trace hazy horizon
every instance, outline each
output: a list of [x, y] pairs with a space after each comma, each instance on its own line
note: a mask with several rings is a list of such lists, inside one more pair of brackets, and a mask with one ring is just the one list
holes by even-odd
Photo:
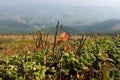
[[[7, 0], [0, 0], [0, 10], [2, 15], [0, 16], [6, 16], [13, 15], [14, 17], [18, 16], [23, 17], [23, 16], [27, 18], [31, 16], [30, 20], [31, 19], [32, 19], [36, 21], [40, 19], [38, 18], [43, 18], [40, 21], [48, 23], [50, 23], [52, 19], [54, 22], [56, 19], [60, 19], [63, 23], [64, 24], [73, 23], [73, 22], [77, 23], [82, 22], [87, 22], [87, 23], [91, 22], [104, 21], [110, 19], [120, 19], [120, 15], [119, 17], [120, 11], [119, 12], [120, 6], [119, 4], [120, 2], [119, 0], [105, 0], [107, 1], [101, 0], [58, 0], [24, 0], [11, 0], [13, 1]], [[37, 19], [33, 19], [37, 16], [38, 16]]]
[[[98, 26], [100, 28], [95, 28], [96, 30], [103, 29], [104, 27], [108, 26], [108, 28], [106, 28], [106, 32], [109, 28], [109, 30], [116, 29], [120, 29], [119, 27], [120, 15], [120, 4], [119, 6], [120, 1], [118, 0], [105, 0], [107, 1], [101, 0], [58, 0], [60, 1], [56, 0], [11, 0], [13, 1], [7, 0], [0, 0], [0, 27], [3, 32], [6, 31], [7, 33], [6, 29], [10, 28], [10, 32], [19, 30], [23, 31], [22, 29], [23, 27], [26, 31], [25, 32], [31, 29], [31, 30], [34, 29], [36, 30], [40, 28], [52, 27], [56, 25], [57, 21], [60, 20], [60, 23], [65, 26], [73, 27], [77, 29], [84, 30], [86, 31], [90, 29]], [[93, 26], [92, 28], [91, 26], [91, 25]], [[102, 31], [104, 30], [100, 30]]]
[[33, 5], [35, 4], [48, 5], [72, 5], [76, 6], [74, 5], [85, 6], [91, 6], [98, 7], [96, 6], [103, 7], [117, 7], [118, 8], [119, 7], [120, 9], [120, 4], [119, 6], [120, 0], [11, 0], [13, 1], [9, 0], [0, 0], [0, 5], [17, 5], [15, 6], [20, 5], [34, 4]]

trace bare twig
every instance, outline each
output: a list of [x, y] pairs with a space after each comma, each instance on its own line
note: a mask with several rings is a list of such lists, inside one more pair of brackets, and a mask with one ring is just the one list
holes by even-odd
[[[56, 45], [56, 41], [58, 32], [59, 22], [58, 20], [56, 27], [56, 31], [54, 39], [53, 52], [54, 53]], [[54, 55], [55, 57], [55, 54]]]
[[84, 36], [83, 34], [81, 41], [80, 39], [80, 43], [77, 49], [76, 54], [78, 54], [80, 50], [81, 50], [84, 45], [85, 41], [86, 41], [88, 36]]

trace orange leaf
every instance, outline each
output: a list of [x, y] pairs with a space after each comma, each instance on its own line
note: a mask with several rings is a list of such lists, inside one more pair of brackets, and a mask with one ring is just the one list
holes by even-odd
[[64, 41], [68, 40], [68, 37], [66, 32], [62, 32], [60, 39], [59, 38], [57, 43], [59, 44]]
[[62, 39], [58, 39], [58, 42], [57, 43], [59, 44], [64, 41]]
[[39, 51], [39, 48], [34, 48], [35, 51]]
[[67, 37], [67, 33], [66, 32], [62, 32], [61, 37], [63, 38]]
[[64, 49], [66, 52], [67, 48], [67, 47], [68, 46], [64, 45]]

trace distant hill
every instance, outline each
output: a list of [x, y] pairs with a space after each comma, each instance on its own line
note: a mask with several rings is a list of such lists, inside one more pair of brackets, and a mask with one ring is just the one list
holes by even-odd
[[[62, 5], [64, 6], [59, 5], [58, 4], [56, 8], [56, 5], [51, 6], [49, 5], [40, 5], [38, 4], [34, 5], [30, 4], [28, 5], [14, 5], [16, 6], [10, 5], [0, 5], [0, 34], [15, 33], [28, 33], [34, 31], [36, 31], [42, 28], [45, 28], [46, 31], [51, 31], [49, 32], [54, 33], [55, 31], [55, 27], [58, 20], [60, 20], [60, 24], [64, 25], [63, 26], [64, 31], [68, 32], [69, 33], [77, 34], [87, 32], [108, 32], [120, 30], [120, 20], [116, 20], [119, 19], [120, 19], [119, 13], [120, 14], [119, 8], [111, 8], [107, 7], [103, 9], [103, 7], [97, 7], [83, 6], [73, 5], [75, 6], [69, 5]], [[111, 19], [112, 20], [107, 20], [107, 19]], [[102, 21], [104, 22], [101, 22]]]
[[16, 20], [3, 19], [5, 20], [0, 20], [0, 33], [4, 34], [15, 33], [27, 33], [32, 31], [32, 29], [29, 25]]
[[90, 25], [92, 26], [86, 26], [88, 27], [84, 26], [87, 27], [81, 31], [88, 32], [108, 32], [118, 30], [120, 30], [120, 20], [114, 20], [110, 19], [112, 20], [107, 20], [96, 24]]
[[[120, 30], [120, 20], [112, 19], [111, 20], [107, 20], [99, 23], [97, 23], [90, 25], [81, 25], [73, 26], [74, 24], [70, 26], [63, 26], [63, 31], [65, 31], [70, 34], [78, 34], [82, 33], [86, 32], [84, 33], [88, 32], [86, 33], [93, 32], [98, 32], [96, 33], [104, 32], [108, 32]], [[36, 31], [40, 29], [42, 27], [37, 27], [36, 29], [35, 25], [31, 25], [23, 20], [22, 21], [19, 19], [20, 20], [16, 19], [18, 20], [14, 19], [0, 19], [0, 34], [4, 34], [15, 33], [29, 33], [35, 30], [36, 30]], [[51, 25], [53, 24], [47, 26], [51, 26], [49, 27], [45, 27], [45, 32], [49, 32], [48, 31], [52, 34], [56, 33], [55, 32], [55, 24]]]
[[[61, 26], [63, 27], [62, 31], [64, 31], [68, 33], [69, 34], [79, 34], [81, 31], [78, 29], [73, 27], [65, 26]], [[55, 33], [56, 28], [55, 27], [51, 27], [47, 28], [46, 26], [45, 31], [46, 33], [49, 32], [52, 34], [56, 34]], [[60, 27], [59, 30], [60, 32]]]
[[[120, 20], [116, 20], [110, 19], [112, 20], [107, 20], [102, 22], [91, 25], [84, 25], [80, 26], [82, 25], [78, 26], [63, 26], [63, 31], [65, 31], [70, 34], [74, 34], [87, 33], [93, 32], [96, 33], [109, 32], [114, 32], [120, 30]], [[48, 31], [53, 34], [54, 32], [55, 34], [55, 27], [48, 27], [50, 28], [46, 27], [45, 30], [47, 33]]]

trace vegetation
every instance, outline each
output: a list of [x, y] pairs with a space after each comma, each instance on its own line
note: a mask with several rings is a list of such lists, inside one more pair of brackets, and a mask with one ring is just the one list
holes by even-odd
[[[108, 36], [96, 36], [91, 34], [87, 35], [82, 35], [77, 38], [78, 37], [73, 38], [73, 36], [69, 35], [65, 32], [61, 31], [59, 35], [58, 33], [59, 29], [59, 21], [56, 27], [56, 33], [54, 37], [52, 35], [52, 42], [51, 40], [51, 36], [49, 36], [49, 34], [46, 35], [41, 31], [36, 34], [33, 34], [33, 39], [26, 38], [23, 34], [22, 38], [15, 41], [13, 38], [14, 42], [13, 45], [10, 40], [5, 39], [10, 45], [8, 48], [4, 49], [6, 45], [3, 45], [4, 41], [4, 40], [1, 39], [0, 45], [1, 43], [0, 54], [1, 52], [0, 59], [0, 79], [5, 80], [120, 80], [120, 35]], [[7, 55], [12, 53], [12, 51], [17, 53], [15, 54], [10, 55], [12, 56]], [[6, 50], [8, 54], [4, 55], [4, 54], [5, 49]]]
[[[33, 32], [31, 31], [36, 31], [41, 28], [44, 28], [46, 33], [47, 33], [49, 30], [50, 34], [54, 34], [55, 30], [53, 21], [52, 23], [50, 23], [45, 20], [45, 21], [40, 18], [41, 20], [36, 19], [35, 21], [34, 20], [34, 18], [27, 19], [25, 18], [19, 17], [17, 21], [17, 19], [16, 16], [15, 19], [11, 19], [14, 18], [13, 16], [12, 18], [8, 19], [10, 18], [4, 19], [5, 18], [1, 19], [0, 20], [0, 34], [22, 34], [20, 33], [25, 34]], [[120, 20], [115, 19], [112, 19], [108, 20], [102, 22], [98, 22], [97, 24], [97, 22], [93, 24], [87, 24], [87, 21], [86, 24], [80, 23], [81, 22], [75, 23], [73, 23], [73, 25], [63, 25], [62, 24], [63, 28], [61, 28], [69, 34], [72, 34], [70, 33], [77, 35], [75, 34], [90, 33], [90, 32], [97, 33], [103, 33], [101, 32], [105, 33], [105, 32], [109, 33], [118, 32], [116, 31], [120, 32], [119, 26], [120, 22]], [[36, 23], [34, 23], [34, 22], [38, 22]], [[38, 23], [39, 23], [40, 24], [36, 24]], [[42, 24], [47, 24], [45, 25]], [[77, 25], [74, 24], [79, 24]], [[31, 21], [32, 19], [33, 21]], [[48, 23], [45, 23], [46, 22]]]

